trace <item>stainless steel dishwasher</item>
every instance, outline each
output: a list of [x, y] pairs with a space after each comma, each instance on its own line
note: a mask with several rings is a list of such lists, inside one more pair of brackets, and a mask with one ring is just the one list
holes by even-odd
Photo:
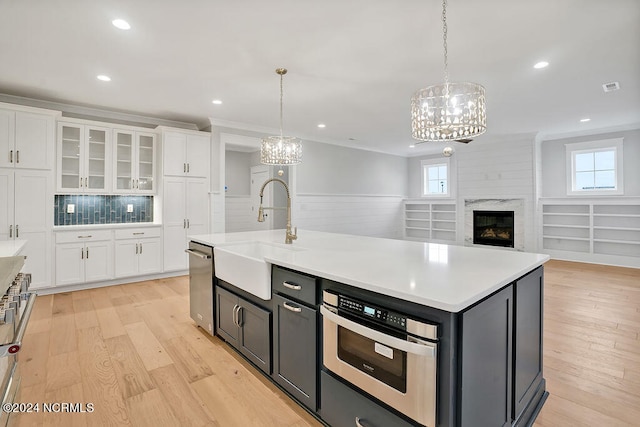
[[213, 248], [209, 246], [204, 245], [191, 241], [189, 244], [189, 248], [185, 250], [189, 255], [189, 278], [190, 300], [190, 315], [197, 325], [208, 331], [210, 335], [214, 335], [213, 286], [214, 269], [213, 258]]

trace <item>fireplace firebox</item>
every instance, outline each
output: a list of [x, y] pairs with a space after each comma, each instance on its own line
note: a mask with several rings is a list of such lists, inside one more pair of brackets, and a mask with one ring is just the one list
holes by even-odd
[[476, 244], [514, 248], [514, 211], [495, 211], [473, 210], [473, 243]]

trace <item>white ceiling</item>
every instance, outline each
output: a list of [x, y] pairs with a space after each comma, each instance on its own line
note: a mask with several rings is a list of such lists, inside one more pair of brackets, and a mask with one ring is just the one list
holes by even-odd
[[[276, 133], [279, 125], [279, 78], [274, 71], [279, 66], [290, 70], [284, 79], [284, 133], [308, 139], [409, 156], [444, 147], [439, 143], [424, 143], [410, 150], [410, 98], [417, 89], [443, 81], [441, 6], [440, 0], [184, 0], [47, 1], [37, 0], [0, 0], [0, 93], [113, 110], [206, 125], [210, 118], [218, 124]], [[486, 86], [488, 131], [471, 144], [522, 134], [533, 134], [545, 137], [640, 125], [640, 0], [449, 0], [448, 13], [449, 68], [452, 81], [472, 81]], [[121, 32], [110, 24], [114, 18], [125, 18], [133, 29]], [[622, 90], [605, 94], [601, 84], [618, 80]], [[547, 69], [535, 70], [532, 65], [543, 59], [551, 64]], [[109, 84], [96, 80], [98, 73], [112, 76]], [[212, 105], [211, 100], [222, 99], [223, 105]], [[326, 123], [326, 129], [317, 129], [317, 123]], [[592, 119], [587, 123], [579, 122], [584, 116]]]

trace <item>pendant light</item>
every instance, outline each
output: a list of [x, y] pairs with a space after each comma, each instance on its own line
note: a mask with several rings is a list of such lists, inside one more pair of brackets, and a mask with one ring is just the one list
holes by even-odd
[[473, 137], [483, 134], [486, 130], [485, 93], [484, 87], [478, 84], [469, 82], [455, 83], [449, 82], [448, 65], [446, 9], [448, 0], [443, 0], [442, 7], [443, 38], [444, 54], [444, 83], [424, 88], [417, 91], [411, 99], [411, 113], [412, 137], [420, 141], [455, 141], [469, 143]]
[[299, 164], [302, 159], [302, 144], [301, 140], [295, 137], [283, 136], [283, 76], [287, 73], [287, 69], [283, 68], [279, 68], [275, 70], [280, 77], [280, 135], [264, 137], [261, 144], [261, 163], [267, 165], [292, 165]]

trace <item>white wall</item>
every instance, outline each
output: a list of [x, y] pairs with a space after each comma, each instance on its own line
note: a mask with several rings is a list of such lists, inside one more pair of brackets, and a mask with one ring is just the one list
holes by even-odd
[[640, 197], [640, 129], [634, 130], [567, 138], [554, 140], [541, 141], [541, 197], [550, 198], [567, 198], [566, 189], [566, 173], [565, 144], [618, 138], [623, 137], [623, 161], [624, 183], [624, 197]]
[[252, 153], [232, 151], [227, 151], [225, 157], [225, 176], [226, 196], [248, 196], [250, 193], [250, 169], [252, 165]]
[[402, 234], [402, 201], [407, 195], [407, 158], [314, 142], [305, 142], [303, 153], [303, 162], [296, 167], [295, 176], [296, 195], [293, 206], [294, 225], [303, 229], [392, 238], [400, 238]]

